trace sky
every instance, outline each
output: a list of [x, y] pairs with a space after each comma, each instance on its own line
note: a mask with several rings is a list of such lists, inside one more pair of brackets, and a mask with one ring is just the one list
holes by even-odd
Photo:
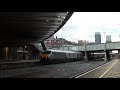
[[[105, 42], [105, 38], [104, 36], [107, 35], [111, 35], [111, 38], [112, 42], [120, 41], [120, 35], [119, 37], [120, 33], [120, 12], [74, 12], [70, 19], [68, 21], [54, 36], [60, 38], [65, 38], [67, 40], [72, 41], [78, 43], [78, 40], [86, 40], [90, 42], [95, 42], [95, 32], [100, 32], [101, 34], [101, 42], [103, 43]], [[104, 35], [104, 32], [106, 32], [106, 34]]]

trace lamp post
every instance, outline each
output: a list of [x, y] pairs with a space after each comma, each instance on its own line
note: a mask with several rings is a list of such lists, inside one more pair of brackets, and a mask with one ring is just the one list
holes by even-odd
[[119, 34], [119, 38], [120, 40], [120, 36]]
[[[106, 50], [106, 36], [105, 38], [106, 35], [105, 36], [106, 32], [104, 32], [104, 39], [105, 39], [104, 46], [104, 50], [105, 56], [104, 61], [107, 61]], [[102, 27], [103, 31], [104, 31], [103, 24]]]
[[[105, 58], [104, 61], [107, 61], [106, 50], [106, 37], [105, 39], [104, 48], [105, 46], [104, 50], [105, 54]], [[105, 34], [107, 33], [104, 32], [104, 38], [106, 35]]]
[[[118, 31], [119, 29], [120, 23], [119, 25], [118, 23]], [[120, 34], [119, 37], [120, 39]]]
[[[118, 52], [118, 60], [120, 58], [119, 53], [119, 49]], [[118, 28], [119, 26], [120, 24], [118, 24]], [[119, 38], [120, 40], [120, 36], [119, 34]], [[119, 28], [118, 29], [119, 31]]]
[[84, 61], [88, 61], [87, 57], [86, 46], [86, 39], [85, 41], [84, 48], [85, 46], [84, 53], [85, 51]]

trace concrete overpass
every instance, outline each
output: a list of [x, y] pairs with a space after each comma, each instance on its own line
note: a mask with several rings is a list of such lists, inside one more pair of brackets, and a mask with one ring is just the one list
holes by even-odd
[[[79, 51], [85, 53], [85, 55], [89, 56], [95, 52], [98, 51], [105, 51], [105, 59], [110, 60], [110, 53], [109, 55], [110, 51], [114, 50], [118, 50], [118, 54], [120, 55], [120, 42], [110, 42], [112, 43], [107, 43], [93, 44], [87, 44], [83, 46], [69, 46], [57, 48], [53, 48], [53, 49], [58, 50], [62, 50], [75, 51]], [[117, 57], [120, 58], [120, 56]]]
[[72, 50], [79, 51], [85, 51], [86, 48], [86, 51], [103, 51], [104, 49], [109, 50], [116, 50], [120, 49], [120, 42], [111, 42], [113, 43], [108, 43], [94, 44], [87, 44], [85, 49], [85, 46], [80, 46], [72, 47]]
[[106, 49], [107, 50], [119, 50], [120, 48], [120, 42], [110, 42], [112, 43], [107, 43], [93, 44], [86, 44], [86, 46], [66, 46], [58, 48], [52, 48], [54, 49], [63, 50], [67, 50], [72, 51], [70, 50], [75, 51], [102, 51]]

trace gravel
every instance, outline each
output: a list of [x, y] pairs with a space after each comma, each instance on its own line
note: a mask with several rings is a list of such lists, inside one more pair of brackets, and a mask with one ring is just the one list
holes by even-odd
[[77, 74], [80, 74], [94, 68], [107, 62], [108, 61], [104, 62], [106, 61], [85, 61], [87, 62], [83, 61], [76, 61], [76, 62], [60, 63], [60, 64], [44, 65], [43, 65], [32, 67], [19, 68], [7, 70], [1, 70], [0, 73], [0, 78], [4, 78], [8, 77], [13, 78], [69, 78]]

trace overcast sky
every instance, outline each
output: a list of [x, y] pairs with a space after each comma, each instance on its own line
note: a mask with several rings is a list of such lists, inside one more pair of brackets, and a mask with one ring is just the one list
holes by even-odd
[[120, 12], [74, 12], [70, 19], [68, 21], [54, 36], [60, 38], [65, 38], [66, 40], [73, 41], [77, 43], [79, 39], [80, 40], [86, 40], [91, 42], [95, 42], [95, 32], [100, 32], [101, 34], [101, 42], [104, 42], [105, 41], [104, 36], [104, 32], [106, 32], [106, 35], [111, 35], [111, 38], [113, 42], [118, 41], [120, 41], [120, 36], [119, 38], [120, 32]]

